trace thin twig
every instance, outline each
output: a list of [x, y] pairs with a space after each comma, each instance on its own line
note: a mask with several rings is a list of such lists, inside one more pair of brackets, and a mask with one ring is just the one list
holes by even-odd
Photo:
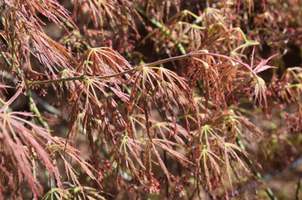
[[286, 35], [278, 39], [262, 40], [261, 39], [261, 44], [267, 43], [268, 44], [275, 42], [283, 41], [288, 40], [293, 37], [294, 37], [298, 36], [302, 34], [302, 31], [298, 32], [294, 34]]
[[[272, 191], [268, 186], [265, 179], [262, 176], [259, 171], [255, 166], [253, 162], [253, 161], [243, 154], [243, 156], [246, 161], [251, 168], [254, 175], [262, 182], [265, 187], [265, 189], [269, 197], [273, 200], [277, 200], [277, 199], [274, 195]], [[242, 142], [238, 136], [236, 136], [236, 141], [238, 145], [241, 149], [245, 151], [246, 149]]]
[[189, 199], [189, 200], [193, 200], [194, 196], [195, 192], [196, 194], [197, 188], [195, 188]]
[[34, 100], [35, 99], [39, 106], [40, 106], [46, 111], [49, 113], [50, 113], [59, 117], [60, 118], [61, 118], [65, 121], [63, 122], [68, 122], [69, 120], [67, 119], [69, 118], [64, 115], [62, 115], [61, 111], [58, 109], [49, 104], [35, 93], [36, 92], [32, 92], [32, 96]]
[[296, 200], [299, 200], [299, 193], [301, 182], [302, 174], [301, 172], [299, 179], [297, 183], [296, 196]]
[[206, 187], [202, 181], [200, 181], [201, 184], [204, 189], [209, 196], [211, 200], [214, 200], [214, 196], [212, 194]]
[[[168, 200], [169, 198], [169, 190], [168, 177], [166, 177], [166, 184], [167, 182], [166, 187], [166, 196]], [[166, 151], [163, 151], [164, 157], [164, 163], [167, 169], [167, 158]]]
[[[291, 170], [301, 165], [302, 163], [302, 157], [300, 158], [299, 158], [291, 163], [285, 168], [279, 169], [279, 170], [272, 173], [267, 174], [264, 178], [266, 182], [272, 179], [278, 175], [283, 173], [286, 170]], [[252, 184], [251, 183], [247, 185], [242, 188], [241, 187], [241, 191], [246, 191], [252, 188], [254, 187], [252, 185], [256, 185], [257, 187], [257, 183], [254, 183]], [[234, 193], [238, 193], [238, 189], [239, 190], [238, 188]], [[229, 195], [229, 197], [233, 197], [233, 195]], [[301, 175], [301, 180], [302, 178], [302, 173]]]

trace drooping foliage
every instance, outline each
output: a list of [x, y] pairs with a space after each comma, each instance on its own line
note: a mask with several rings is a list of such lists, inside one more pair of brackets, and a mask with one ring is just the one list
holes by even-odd
[[[0, 199], [7, 198], [79, 199], [84, 198], [107, 199], [181, 198], [190, 199], [207, 196], [213, 199], [229, 198], [243, 194], [251, 181], [260, 180], [271, 198], [276, 198], [260, 174], [257, 159], [265, 155], [276, 169], [273, 162], [279, 162], [277, 144], [287, 145], [301, 134], [301, 56], [293, 53], [294, 49], [301, 49], [301, 1], [226, 0], [222, 1], [191, 0], [187, 1], [169, 1], [155, 0], [145, 1], [107, 0], [95, 1], [75, 0], [71, 1], [43, 0], [4, 0], [1, 4], [1, 47], [0, 124]], [[254, 118], [270, 119], [277, 111], [280, 115], [280, 120], [287, 120], [288, 124], [272, 125], [269, 129]], [[290, 104], [295, 105], [296, 112], [283, 111]], [[286, 62], [289, 55], [298, 66], [289, 66], [292, 62]], [[290, 161], [296, 155], [284, 152]], [[81, 143], [90, 150], [80, 152]], [[293, 151], [298, 143], [286, 147]], [[15, 105], [21, 101], [25, 105], [21, 108]], [[277, 166], [285, 166], [290, 163], [285, 161]], [[25, 193], [23, 188], [29, 188], [31, 192]]]

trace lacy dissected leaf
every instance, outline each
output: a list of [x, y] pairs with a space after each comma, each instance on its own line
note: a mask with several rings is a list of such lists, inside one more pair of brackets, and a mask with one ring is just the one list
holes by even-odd
[[[99, 1], [95, 0], [87, 1], [77, 0], [73, 0], [74, 6], [73, 15], [76, 22], [79, 15], [81, 21], [84, 25], [84, 30], [86, 33], [86, 27], [92, 22], [95, 28], [99, 27], [101, 37], [97, 37], [99, 41], [103, 44], [108, 43], [109, 39], [112, 46], [112, 41], [113, 41], [115, 49], [119, 49], [121, 51], [128, 51], [133, 49], [133, 43], [135, 43], [135, 39], [139, 38], [139, 34], [137, 30], [137, 23], [140, 22], [144, 23], [141, 17], [133, 7], [134, 2], [125, 0], [105, 0]], [[106, 40], [105, 34], [110, 31], [112, 36]], [[132, 34], [134, 29], [135, 34]]]
[[202, 44], [202, 39], [204, 36], [202, 30], [206, 29], [198, 24], [193, 24], [189, 23], [190, 17], [198, 18], [196, 15], [186, 10], [178, 13], [169, 19], [164, 25], [159, 25], [140, 42], [143, 43], [150, 38], [157, 41], [162, 41], [153, 44], [157, 46], [157, 50], [163, 48], [169, 49], [176, 53], [179, 47], [184, 54], [186, 50], [182, 47], [188, 47], [188, 51], [193, 51], [198, 50]]
[[[73, 108], [70, 114], [70, 125], [69, 132], [77, 132], [81, 126], [90, 138], [94, 128], [101, 127], [103, 133], [108, 133], [112, 139], [115, 134], [113, 131], [125, 129], [125, 122], [119, 109], [119, 103], [122, 102], [127, 103], [129, 100], [129, 96], [121, 84], [131, 83], [133, 78], [128, 74], [135, 70], [131, 66], [121, 55], [109, 48], [95, 48], [87, 51], [79, 61], [79, 65], [77, 71], [84, 74], [89, 75], [81, 81], [72, 81], [64, 83], [60, 83], [59, 87], [61, 91], [67, 90], [67, 95], [65, 94], [69, 100], [69, 103], [72, 104]], [[67, 78], [72, 76], [70, 72], [62, 71], [59, 77]], [[90, 139], [91, 144], [94, 142]]]
[[124, 25], [129, 25], [135, 29], [135, 24], [133, 24], [134, 17], [138, 16], [136, 11], [131, 5], [132, 3], [124, 0], [120, 1], [113, 0], [109, 0], [95, 1], [97, 0], [88, 1], [74, 0], [74, 9], [73, 13], [76, 18], [79, 12], [82, 21], [84, 21], [84, 14], [88, 14], [88, 24], [91, 19], [95, 27], [101, 26], [100, 27], [108, 26], [109, 22], [113, 24], [114, 28]]
[[[8, 43], [8, 47], [12, 64], [17, 64], [18, 68], [23, 68], [23, 61], [25, 60], [28, 66], [32, 69], [30, 60], [29, 59], [29, 55], [33, 55], [50, 71], [52, 76], [58, 72], [58, 69], [62, 69], [61, 66], [71, 68], [70, 62], [76, 62], [65, 48], [46, 36], [42, 27], [45, 23], [41, 21], [38, 15], [40, 13], [52, 21], [59, 26], [63, 26], [62, 20], [67, 20], [73, 23], [68, 15], [68, 11], [55, 0], [51, 1], [28, 1], [28, 0], [21, 3], [14, 3], [14, 1], [6, 1], [6, 4], [11, 8], [6, 11], [4, 16], [5, 22], [5, 38]], [[9, 28], [10, 24], [14, 26], [14, 30], [12, 33]]]
[[[167, 69], [160, 67], [151, 67], [145, 66], [139, 69], [140, 76], [137, 79], [137, 83], [133, 85], [130, 97], [130, 105], [138, 106], [145, 112], [151, 110], [151, 106], [150, 102], [155, 105], [161, 116], [167, 123], [172, 122], [174, 125], [174, 135], [177, 133], [176, 116], [181, 116], [186, 119], [187, 127], [187, 131], [190, 132], [190, 127], [186, 115], [187, 110], [191, 108], [195, 110], [194, 100], [191, 95], [191, 90], [184, 80], [173, 72]], [[172, 107], [177, 107], [178, 111], [177, 114]], [[150, 111], [149, 113], [151, 118]], [[129, 110], [132, 108], [128, 108]]]
[[[201, 133], [198, 138], [201, 143], [198, 148], [198, 161], [196, 171], [206, 183], [207, 187], [212, 194], [214, 187], [212, 186], [218, 187], [212, 184], [218, 181], [224, 189], [227, 194], [228, 192], [224, 176], [226, 175], [232, 191], [233, 193], [233, 181], [231, 177], [235, 175], [239, 182], [239, 173], [235, 170], [240, 170], [244, 173], [241, 176], [250, 174], [249, 173], [248, 165], [245, 162], [241, 157], [242, 154], [246, 156], [246, 153], [239, 147], [236, 144], [227, 142], [226, 140], [228, 136], [221, 134], [218, 127], [213, 127], [209, 125], [206, 125], [201, 128]], [[235, 164], [237, 168], [234, 168], [234, 164]], [[208, 170], [211, 169], [211, 172]], [[234, 140], [231, 141], [234, 142]]]
[[[181, 1], [177, 0], [173, 1], [155, 0], [151, 0], [151, 1], [146, 2], [146, 15], [157, 20], [158, 21], [162, 19], [167, 19], [169, 15], [171, 8], [175, 8], [177, 11], [178, 12], [180, 11]], [[166, 12], [163, 11], [165, 10]], [[167, 16], [164, 16], [165, 15]]]
[[201, 57], [197, 58], [195, 57], [189, 62], [192, 66], [188, 72], [191, 82], [191, 84], [195, 85], [197, 80], [202, 81], [202, 93], [204, 93], [204, 97], [206, 102], [211, 101], [211, 105], [218, 109], [222, 106], [227, 106], [226, 98], [227, 94], [234, 92], [234, 89], [236, 89], [236, 85], [240, 83], [238, 80], [242, 79], [240, 75], [238, 66], [232, 64], [233, 62], [227, 60], [223, 60], [218, 62], [215, 61], [213, 57], [209, 56], [204, 56], [206, 57]]
[[47, 194], [46, 193], [42, 199], [42, 200], [46, 200], [50, 199], [51, 200], [56, 198], [61, 199], [67, 200], [72, 199], [93, 198], [101, 200], [106, 200], [106, 198], [100, 194], [105, 194], [113, 197], [113, 195], [106, 193], [103, 191], [99, 189], [94, 188], [85, 186], [83, 187], [73, 186], [75, 187], [69, 187], [65, 189], [56, 188], [52, 188]]
[[[111, 48], [102, 47], [100, 48], [92, 48], [85, 52], [85, 54], [80, 58], [78, 68], [77, 66], [77, 71], [78, 73], [82, 73], [93, 76], [107, 76], [110, 81], [110, 76], [112, 76], [112, 78], [117, 77], [122, 81], [123, 80], [122, 76], [123, 74], [126, 78], [126, 82], [130, 77], [129, 73], [133, 70], [132, 66], [128, 63], [128, 61], [117, 52], [111, 49]], [[112, 83], [114, 83], [119, 80], [117, 79], [113, 79]], [[121, 73], [120, 75], [118, 74]], [[120, 83], [122, 82], [117, 82]]]
[[[97, 154], [97, 142], [106, 143], [110, 141], [118, 148], [117, 143], [121, 135], [126, 134], [124, 130], [127, 130], [126, 123], [122, 114], [124, 111], [120, 110], [119, 102], [123, 102], [127, 103], [129, 95], [125, 94], [117, 84], [115, 88], [109, 86], [112, 80], [106, 81], [99, 81], [96, 79], [87, 78], [74, 90], [70, 97], [69, 103], [73, 106], [69, 116], [70, 121], [69, 126], [69, 131], [67, 137], [68, 139], [70, 135], [75, 138], [79, 132], [86, 134], [92, 151], [94, 164], [98, 167]], [[116, 94], [116, 96], [112, 95], [110, 94]]]
[[252, 123], [246, 117], [238, 115], [235, 114], [233, 110], [228, 110], [228, 109], [221, 112], [214, 117], [212, 119], [212, 126], [214, 127], [222, 130], [223, 135], [231, 141], [234, 142], [237, 135], [248, 137], [258, 137], [263, 135], [259, 128], [257, 127]]
[[187, 164], [194, 165], [193, 163], [188, 160], [188, 158], [177, 151], [176, 151], [171, 147], [176, 146], [181, 147], [181, 146], [173, 142], [161, 139], [152, 139], [153, 143], [161, 148], [169, 154], [170, 156], [175, 158], [179, 162], [184, 165]]
[[277, 95], [275, 96], [280, 97], [290, 103], [290, 102], [294, 102], [300, 98], [302, 90], [302, 69], [299, 67], [294, 67], [292, 68], [288, 68], [284, 73], [278, 82], [276, 81], [271, 87], [273, 91]]
[[257, 99], [260, 105], [261, 107], [262, 105], [262, 100], [264, 101], [265, 105], [266, 108], [267, 106], [266, 89], [267, 89], [265, 83], [265, 81], [261, 78], [259, 77], [258, 76], [254, 82], [252, 82], [252, 86], [254, 87], [255, 97], [255, 102]]
[[[97, 171], [78, 155], [81, 155], [80, 151], [68, 145], [66, 146], [64, 138], [53, 137], [44, 129], [18, 116], [29, 117], [35, 117], [32, 114], [23, 112], [12, 112], [8, 114], [4, 113], [0, 113], [0, 117], [1, 121], [0, 126], [2, 134], [1, 135], [1, 155], [5, 158], [5, 162], [0, 165], [4, 170], [2, 176], [7, 176], [11, 188], [15, 193], [17, 188], [13, 188], [12, 180], [26, 180], [35, 196], [41, 196], [42, 192], [42, 187], [37, 179], [34, 175], [32, 169], [38, 168], [38, 162], [33, 162], [33, 160], [41, 162], [47, 171], [53, 175], [59, 188], [63, 188], [59, 172], [56, 165], [53, 161], [55, 158], [55, 152], [61, 152], [65, 151], [70, 157], [76, 160], [87, 175], [93, 180], [97, 180], [93, 173]], [[65, 163], [66, 173], [72, 177], [73, 183], [79, 185], [78, 178], [69, 163]], [[25, 126], [28, 126], [35, 131], [32, 131]], [[61, 153], [61, 155], [64, 161], [64, 158]], [[10, 172], [9, 175], [5, 172]]]
[[[45, 141], [56, 143], [56, 142], [46, 131], [46, 130], [26, 120], [16, 116], [16, 115], [23, 116], [33, 116], [32, 114], [19, 112], [13, 112], [8, 114], [4, 113], [0, 113], [1, 143], [1, 156], [5, 158], [5, 162], [1, 164], [2, 168], [3, 168], [10, 172], [8, 179], [19, 180], [19, 172], [20, 174], [20, 182], [23, 179], [27, 181], [28, 185], [36, 196], [41, 196], [42, 192], [42, 187], [36, 178], [33, 174], [32, 169], [37, 168], [37, 163], [30, 161], [34, 159], [41, 162], [49, 173], [53, 173], [59, 187], [63, 187], [62, 186], [59, 173], [56, 167], [52, 162], [51, 156], [52, 156], [49, 148]], [[29, 126], [35, 130], [35, 131], [28, 129], [25, 125]], [[10, 188], [16, 192], [18, 192], [14, 190], [17, 188]], [[5, 175], [5, 173], [1, 175]], [[8, 185], [12, 186], [11, 184]]]

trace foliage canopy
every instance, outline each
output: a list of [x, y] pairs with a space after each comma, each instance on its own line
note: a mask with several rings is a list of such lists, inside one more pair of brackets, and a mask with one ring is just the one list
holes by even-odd
[[[231, 198], [237, 195], [243, 195], [251, 180], [262, 184], [271, 200], [276, 198], [260, 174], [261, 169], [258, 163], [266, 155], [269, 164], [264, 168], [271, 170], [286, 166], [298, 153], [294, 150], [300, 143], [301, 123], [301, 44], [302, 2], [298, 0], [269, 1], [257, 0], [210, 1], [202, 0], [177, 1], [77, 0], [68, 1], [46, 0], [3, 0], [1, 4], [1, 64], [0, 153], [1, 157], [0, 172], [0, 198], [36, 198], [51, 199], [55, 197], [65, 199], [77, 198], [114, 199], [177, 198], [192, 199], [208, 196], [212, 199]], [[90, 150], [82, 153], [79, 147], [82, 141]], [[270, 120], [270, 127], [266, 127], [256, 119]], [[280, 154], [280, 147], [290, 149]], [[25, 193], [23, 188], [28, 188], [33, 192]], [[290, 104], [296, 111], [289, 111]]]

